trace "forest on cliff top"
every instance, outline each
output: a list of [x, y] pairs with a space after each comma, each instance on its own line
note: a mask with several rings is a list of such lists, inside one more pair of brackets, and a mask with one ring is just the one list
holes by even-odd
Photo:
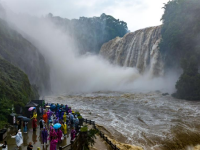
[[163, 24], [161, 32], [162, 38], [160, 45], [160, 50], [165, 63], [165, 68], [167, 72], [170, 69], [179, 67], [180, 65], [183, 70], [183, 74], [180, 77], [176, 84], [177, 92], [173, 95], [178, 98], [192, 100], [200, 100], [200, 76], [199, 72], [200, 60], [199, 62], [200, 56], [200, 16], [199, 18], [200, 10], [200, 0], [173, 0], [164, 5], [165, 12], [162, 18]]

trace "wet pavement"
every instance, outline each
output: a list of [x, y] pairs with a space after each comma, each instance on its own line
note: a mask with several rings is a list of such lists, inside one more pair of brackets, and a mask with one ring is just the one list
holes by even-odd
[[[36, 131], [33, 131], [32, 125], [32, 121], [30, 121], [28, 125], [28, 133], [23, 133], [23, 125], [21, 130], [23, 134], [23, 143], [20, 147], [19, 150], [27, 150], [27, 144], [28, 146], [29, 142], [32, 142], [33, 148], [33, 150], [37, 150], [37, 147], [40, 147], [41, 150], [48, 150], [50, 149], [49, 140], [46, 147], [42, 143], [41, 132], [39, 126], [39, 124]], [[14, 127], [12, 127], [8, 129], [7, 136], [4, 140], [5, 141], [7, 141], [8, 145], [8, 150], [15, 150], [17, 146], [16, 145], [15, 138], [11, 138], [11, 134], [15, 134], [16, 130], [16, 128]], [[57, 144], [57, 150], [59, 149], [59, 146], [64, 146], [70, 144], [70, 132], [68, 128], [68, 132], [67, 135], [62, 142]], [[4, 141], [0, 141], [1, 144]], [[1, 147], [0, 149], [1, 150]]]

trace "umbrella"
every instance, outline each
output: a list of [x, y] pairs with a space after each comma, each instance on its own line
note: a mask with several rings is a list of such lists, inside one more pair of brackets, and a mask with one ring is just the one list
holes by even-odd
[[16, 118], [20, 118], [21, 119], [25, 117], [23, 116], [19, 116]]
[[61, 125], [60, 123], [56, 123], [53, 127], [54, 129], [58, 129], [62, 126]]
[[33, 111], [31, 110], [35, 109], [35, 107], [31, 107], [27, 110], [29, 111]]
[[26, 122], [28, 122], [32, 119], [25, 117], [23, 117], [23, 121]]

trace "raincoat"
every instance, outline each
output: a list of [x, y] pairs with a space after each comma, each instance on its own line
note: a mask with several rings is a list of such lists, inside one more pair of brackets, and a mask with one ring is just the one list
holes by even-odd
[[16, 144], [18, 147], [22, 145], [23, 144], [23, 140], [22, 133], [20, 132], [18, 132], [15, 137], [16, 143]]
[[58, 119], [54, 119], [54, 124], [59, 123], [59, 119], [57, 118]]
[[53, 137], [57, 136], [57, 134], [55, 130], [56, 129], [52, 129], [50, 132], [50, 140], [54, 138]]
[[73, 128], [71, 131], [71, 141], [75, 139], [76, 132]]
[[67, 126], [65, 122], [63, 125], [62, 123], [61, 129], [64, 135], [65, 134], [66, 136], [67, 132]]
[[41, 136], [42, 134], [42, 137], [43, 143], [47, 143], [47, 141], [48, 133], [46, 129], [45, 128], [42, 132]]
[[50, 150], [56, 150], [56, 144], [58, 143], [58, 139], [52, 139], [50, 145]]
[[33, 117], [30, 119], [37, 118], [37, 113], [35, 112], [33, 112]]
[[27, 126], [28, 122], [24, 122], [23, 124], [24, 130], [23, 128], [24, 133], [27, 133]]
[[66, 113], [64, 113], [63, 118], [64, 123], [66, 123], [66, 119], [67, 119]]
[[57, 134], [58, 138], [58, 142], [62, 141], [61, 140], [62, 135], [62, 131], [59, 129], [58, 128]]
[[37, 119], [33, 118], [32, 122], [32, 126], [34, 129], [37, 128]]
[[47, 115], [46, 112], [43, 116], [43, 120], [44, 120], [46, 124], [47, 122]]

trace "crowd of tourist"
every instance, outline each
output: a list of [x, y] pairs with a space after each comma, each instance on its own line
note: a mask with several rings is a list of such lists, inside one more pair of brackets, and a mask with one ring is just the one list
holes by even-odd
[[[80, 114], [81, 113], [72, 111], [71, 108], [66, 105], [54, 104], [50, 104], [46, 103], [43, 107], [39, 106], [39, 112], [37, 112], [35, 108], [33, 111], [31, 118], [33, 132], [36, 132], [36, 130], [40, 130], [42, 140], [42, 144], [45, 146], [50, 145], [50, 150], [56, 150], [57, 144], [62, 141], [66, 137], [68, 132], [71, 132], [71, 140], [72, 142], [75, 138], [76, 134], [79, 130], [79, 121], [78, 116], [79, 118]], [[20, 118], [17, 122], [18, 126], [17, 125], [18, 130], [14, 135], [10, 135], [16, 140], [17, 150], [23, 143], [23, 139], [21, 129], [21, 120]], [[26, 133], [28, 132], [28, 121], [23, 121], [23, 132]], [[33, 146], [31, 141], [27, 147], [27, 150], [33, 149]], [[4, 144], [4, 148], [7, 143], [5, 140]], [[38, 120], [40, 117], [39, 121]], [[39, 117], [38, 116], [39, 113]]]

